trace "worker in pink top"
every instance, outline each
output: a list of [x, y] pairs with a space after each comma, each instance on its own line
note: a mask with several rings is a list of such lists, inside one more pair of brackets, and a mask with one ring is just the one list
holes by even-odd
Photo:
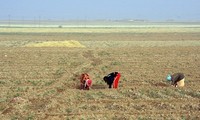
[[89, 90], [92, 84], [92, 80], [90, 79], [89, 74], [85, 73], [83, 73], [82, 75], [81, 73], [80, 81], [81, 85], [80, 86], [81, 89], [85, 90]]

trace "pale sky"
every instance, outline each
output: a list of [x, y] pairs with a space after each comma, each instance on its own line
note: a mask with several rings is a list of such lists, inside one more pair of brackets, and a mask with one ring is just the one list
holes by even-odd
[[49, 19], [72, 20], [91, 20], [102, 19], [111, 20], [132, 19], [155, 20], [169, 20], [171, 19], [179, 21], [200, 21], [200, 0], [0, 0], [0, 19], [39, 19], [37, 18], [44, 19]]

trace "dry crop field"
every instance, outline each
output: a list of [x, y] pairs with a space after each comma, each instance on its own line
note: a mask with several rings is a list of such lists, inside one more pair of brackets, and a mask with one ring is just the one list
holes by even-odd
[[[176, 120], [193, 119], [200, 119], [200, 72], [200, 29], [199, 24], [191, 26], [185, 23], [181, 26], [167, 26], [139, 27], [90, 27], [36, 28], [27, 27], [23, 28], [15, 27], [17, 28], [8, 27], [0, 28], [0, 118], [6, 120], [41, 120], [45, 119], [50, 120], [95, 120], [123, 120], [136, 119], [140, 120], [163, 119], [172, 119]], [[183, 72], [186, 76], [185, 87], [181, 88], [176, 88], [170, 85], [165, 79], [167, 73]], [[113, 71], [117, 71], [121, 73], [121, 77], [118, 89], [109, 89], [102, 79], [104, 76]], [[92, 89], [88, 91], [78, 90], [79, 80], [79, 75], [85, 72], [89, 73], [93, 82]]]

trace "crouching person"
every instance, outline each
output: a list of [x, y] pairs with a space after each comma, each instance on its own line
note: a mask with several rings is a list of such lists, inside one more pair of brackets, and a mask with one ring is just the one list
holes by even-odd
[[179, 86], [177, 87], [183, 87], [185, 85], [184, 80], [185, 82], [185, 77], [183, 73], [177, 73], [170, 75], [171, 74], [167, 75], [167, 78], [165, 78], [169, 81], [171, 81], [171, 85], [175, 86], [175, 87]]
[[81, 85], [80, 86], [80, 89], [85, 90], [89, 90], [92, 84], [92, 81], [87, 73], [83, 73], [82, 75], [81, 73], [80, 82]]
[[109, 86], [109, 88], [116, 88], [114, 89], [118, 88], [118, 83], [121, 76], [119, 72], [113, 72], [111, 73], [106, 76], [105, 75], [103, 79]]

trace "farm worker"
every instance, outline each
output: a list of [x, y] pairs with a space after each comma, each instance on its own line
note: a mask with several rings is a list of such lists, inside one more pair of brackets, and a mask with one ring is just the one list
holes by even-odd
[[80, 86], [81, 89], [85, 90], [89, 90], [92, 84], [92, 80], [90, 79], [89, 74], [85, 73], [83, 73], [82, 75], [81, 73], [80, 81], [81, 85]]
[[118, 83], [121, 76], [119, 72], [113, 72], [111, 73], [106, 76], [105, 75], [103, 79], [109, 86], [109, 88], [116, 88], [114, 89], [118, 88]]
[[170, 75], [169, 73], [166, 78], [168, 81], [171, 81], [171, 85], [174, 85], [175, 87], [180, 86], [178, 87], [183, 87], [184, 85], [184, 83], [185, 77], [183, 73], [177, 73]]

